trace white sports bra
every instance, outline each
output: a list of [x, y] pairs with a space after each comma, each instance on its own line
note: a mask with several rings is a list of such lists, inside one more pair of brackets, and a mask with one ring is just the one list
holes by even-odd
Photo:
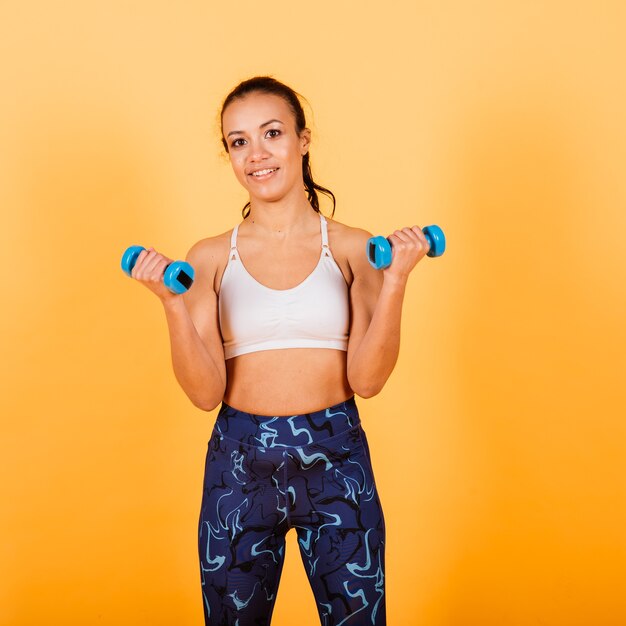
[[327, 348], [347, 351], [349, 326], [349, 290], [341, 271], [334, 259], [328, 245], [327, 222], [320, 212], [322, 248], [317, 266], [302, 282], [290, 289], [278, 290], [269, 288], [261, 284], [250, 275], [241, 261], [236, 245], [239, 224], [233, 229], [228, 263], [224, 271], [219, 292], [218, 311], [223, 341], [225, 359], [256, 351], [289, 348]]

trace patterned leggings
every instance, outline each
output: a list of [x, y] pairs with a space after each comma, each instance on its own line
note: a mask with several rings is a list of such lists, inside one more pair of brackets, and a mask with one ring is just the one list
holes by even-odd
[[276, 597], [285, 554], [285, 536], [291, 527], [296, 529], [300, 551], [315, 598], [322, 626], [378, 626], [386, 624], [384, 570], [385, 524], [371, 466], [367, 439], [361, 425], [355, 401], [353, 397], [346, 401], [313, 413], [282, 417], [249, 414], [222, 404], [208, 445], [199, 526], [199, 555], [205, 624], [238, 626], [269, 625]]

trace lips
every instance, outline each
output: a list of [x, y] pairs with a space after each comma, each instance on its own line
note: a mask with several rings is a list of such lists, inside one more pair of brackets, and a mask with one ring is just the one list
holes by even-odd
[[263, 180], [269, 177], [276, 172], [280, 168], [261, 168], [249, 173], [248, 176], [249, 176], [257, 180]]

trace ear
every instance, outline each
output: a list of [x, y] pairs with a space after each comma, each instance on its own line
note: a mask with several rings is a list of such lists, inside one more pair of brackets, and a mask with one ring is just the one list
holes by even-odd
[[310, 147], [311, 139], [311, 132], [309, 128], [304, 128], [300, 135], [301, 153], [303, 157], [308, 151]]

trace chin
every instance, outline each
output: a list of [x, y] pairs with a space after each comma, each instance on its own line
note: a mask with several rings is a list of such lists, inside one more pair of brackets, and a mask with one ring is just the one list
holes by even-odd
[[287, 189], [272, 190], [268, 189], [262, 190], [252, 190], [248, 189], [251, 198], [254, 197], [265, 202], [273, 202], [278, 201], [282, 199], [287, 195], [289, 190]]

